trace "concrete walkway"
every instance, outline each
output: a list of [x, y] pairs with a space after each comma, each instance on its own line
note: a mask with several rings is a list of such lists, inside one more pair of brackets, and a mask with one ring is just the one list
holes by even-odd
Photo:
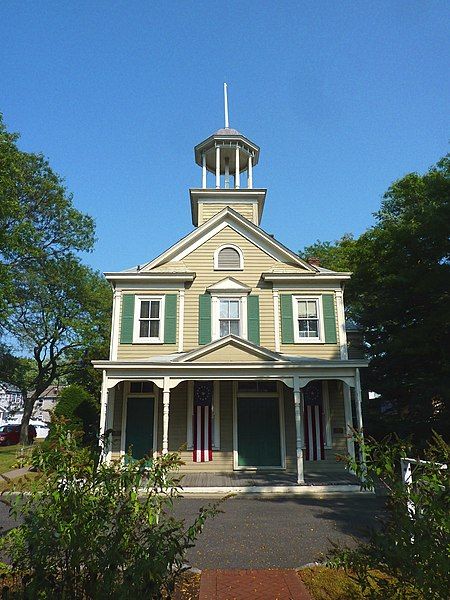
[[0, 479], [2, 476], [9, 479], [12, 479], [20, 477], [28, 473], [29, 471], [29, 467], [23, 467], [25, 468], [20, 468], [11, 470], [4, 473], [0, 475]]
[[294, 570], [278, 569], [271, 570], [204, 570], [201, 578], [199, 600], [311, 600], [311, 597]]

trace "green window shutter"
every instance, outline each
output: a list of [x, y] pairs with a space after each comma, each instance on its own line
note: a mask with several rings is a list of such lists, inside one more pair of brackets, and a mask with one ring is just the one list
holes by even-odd
[[135, 294], [123, 294], [122, 299], [121, 333], [120, 338], [120, 342], [124, 344], [131, 344], [133, 341], [133, 326], [134, 316]]
[[336, 322], [334, 302], [334, 294], [323, 294], [322, 297], [322, 303], [324, 323], [325, 337], [325, 343], [337, 343]]
[[177, 294], [165, 294], [164, 323], [164, 344], [176, 344], [177, 311]]
[[199, 322], [198, 341], [201, 346], [210, 342], [211, 342], [211, 296], [207, 293], [199, 296]]
[[280, 294], [281, 312], [281, 326], [282, 344], [290, 344], [294, 343], [294, 328], [293, 319], [292, 294]]
[[249, 295], [247, 299], [247, 326], [248, 340], [253, 343], [259, 345], [260, 343], [260, 327], [259, 304], [259, 295]]

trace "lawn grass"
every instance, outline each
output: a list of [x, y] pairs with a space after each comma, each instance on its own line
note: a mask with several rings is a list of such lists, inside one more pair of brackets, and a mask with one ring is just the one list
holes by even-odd
[[[314, 600], [361, 600], [366, 599], [370, 596], [364, 595], [358, 584], [346, 573], [344, 569], [333, 569], [323, 566], [317, 566], [304, 568], [298, 571], [298, 575], [307, 588]], [[410, 594], [402, 597], [412, 600], [425, 600], [422, 596], [415, 591], [411, 590]], [[378, 571], [372, 572], [376, 579], [389, 579], [387, 576]], [[371, 583], [372, 591], [380, 593], [380, 589], [375, 583]], [[377, 598], [382, 596], [375, 595]]]
[[320, 566], [308, 567], [298, 571], [298, 575], [307, 588], [314, 600], [358, 600], [364, 597], [355, 582], [351, 580], [344, 570], [336, 570]]
[[4, 473], [13, 469], [15, 464], [18, 459], [18, 454], [20, 453], [21, 447], [19, 444], [11, 446], [0, 446], [0, 473]]

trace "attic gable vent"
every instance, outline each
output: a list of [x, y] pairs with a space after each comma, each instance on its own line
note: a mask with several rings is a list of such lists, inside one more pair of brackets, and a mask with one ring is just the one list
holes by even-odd
[[214, 268], [217, 270], [224, 270], [228, 271], [233, 270], [243, 270], [243, 258], [242, 251], [238, 247], [229, 245], [228, 246], [224, 246], [216, 250], [214, 257]]

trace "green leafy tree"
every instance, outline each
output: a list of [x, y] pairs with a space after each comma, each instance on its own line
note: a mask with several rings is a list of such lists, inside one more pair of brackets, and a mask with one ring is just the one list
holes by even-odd
[[305, 259], [312, 257], [316, 257], [320, 259], [321, 266], [335, 271], [343, 272], [347, 272], [352, 269], [353, 261], [353, 254], [356, 242], [352, 234], [348, 233], [343, 235], [340, 239], [334, 242], [322, 242], [318, 240], [314, 244], [307, 246], [299, 252], [300, 256]]
[[[94, 399], [84, 388], [77, 384], [73, 384], [64, 388], [61, 392], [54, 411], [55, 417], [63, 417], [67, 420], [68, 426], [71, 430], [78, 430], [83, 432], [83, 442], [86, 444], [96, 444], [99, 418], [99, 405], [98, 400]], [[52, 438], [53, 433], [52, 428], [49, 435]]]
[[74, 252], [91, 251], [94, 243], [94, 224], [92, 218], [83, 214], [74, 208], [71, 195], [67, 191], [62, 180], [52, 169], [43, 155], [25, 152], [19, 149], [17, 143], [19, 135], [7, 131], [0, 113], [0, 327], [8, 313], [9, 300], [16, 298], [15, 281], [18, 273], [25, 274], [39, 269], [42, 261], [73, 256]]
[[35, 402], [46, 388], [57, 379], [62, 380], [77, 367], [79, 359], [76, 352], [102, 343], [107, 333], [111, 307], [111, 291], [108, 285], [100, 275], [82, 264], [76, 258], [66, 257], [51, 261], [47, 260], [39, 272], [27, 273], [25, 277], [15, 281], [16, 295], [14, 301], [10, 303], [10, 315], [4, 328], [19, 344], [31, 354], [35, 363], [36, 373], [31, 383], [32, 392], [25, 398], [21, 434], [21, 443], [27, 443], [27, 429]]
[[133, 600], [137, 598], [159, 599], [172, 597], [176, 580], [186, 569], [186, 550], [193, 546], [207, 518], [217, 513], [216, 505], [201, 508], [191, 524], [187, 525], [173, 515], [173, 502], [180, 496], [180, 478], [177, 473], [181, 464], [180, 455], [171, 453], [153, 459], [150, 468], [146, 459], [123, 464], [98, 462], [98, 455], [90, 449], [80, 447], [77, 436], [60, 422], [56, 422], [54, 440], [33, 450], [33, 463], [41, 473], [26, 495], [13, 497], [3, 494], [4, 501], [11, 501], [11, 514], [16, 518], [21, 517], [22, 524], [10, 531], [0, 539], [0, 551], [10, 559], [11, 579], [16, 581], [9, 590], [3, 587], [4, 597], [16, 598], [73, 600], [118, 598]]
[[[7, 375], [2, 378], [21, 387], [25, 400], [21, 437], [21, 442], [26, 444], [28, 423], [36, 400], [49, 385], [58, 379], [63, 380], [72, 375], [81, 378], [89, 356], [106, 357], [103, 351], [109, 336], [111, 293], [109, 287], [100, 275], [80, 263], [79, 251], [91, 251], [94, 243], [94, 224], [92, 218], [77, 211], [61, 179], [51, 168], [47, 160], [40, 154], [28, 153], [18, 149], [18, 134], [8, 132], [0, 115], [0, 333], [5, 350], [0, 357], [0, 366]], [[25, 370], [22, 355], [32, 358], [34, 364], [32, 369]], [[92, 390], [99, 383], [89, 369]]]
[[450, 190], [450, 159], [448, 155], [423, 175], [412, 173], [393, 183], [385, 195], [373, 226], [356, 240], [347, 235], [334, 243], [317, 243], [301, 252], [320, 256], [325, 267], [353, 271], [353, 277], [346, 287], [346, 303], [348, 314], [363, 328], [370, 367], [364, 375], [364, 387], [381, 395], [377, 403], [393, 407], [382, 419], [378, 411], [370, 423], [373, 431], [379, 434], [391, 430], [403, 435], [412, 433], [416, 444], [420, 445], [430, 438], [432, 428], [446, 435], [450, 429], [450, 343]]

